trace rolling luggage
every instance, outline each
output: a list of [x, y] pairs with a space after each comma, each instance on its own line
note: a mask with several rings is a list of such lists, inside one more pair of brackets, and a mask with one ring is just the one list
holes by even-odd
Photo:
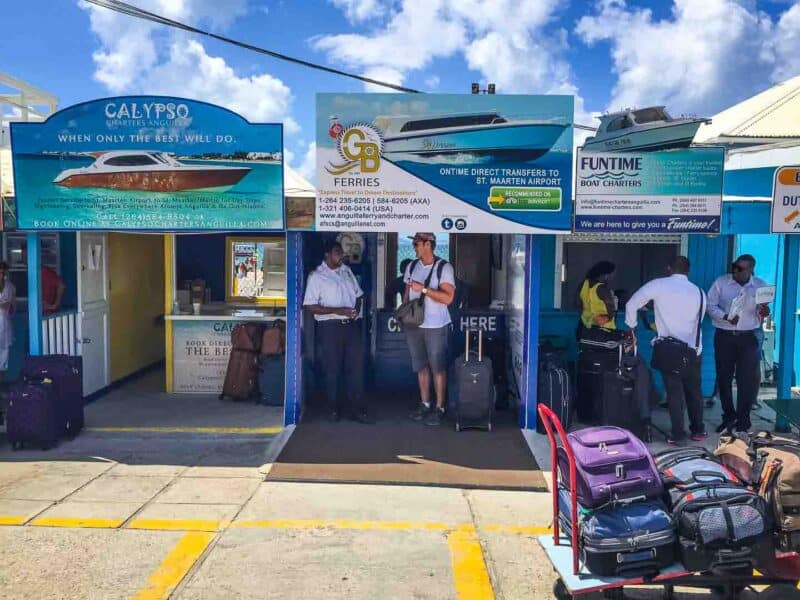
[[[660, 477], [652, 458], [644, 443], [628, 431], [617, 427], [601, 426], [586, 428], [567, 434], [567, 438], [574, 454], [576, 463], [576, 491], [578, 500], [584, 507], [592, 509], [614, 502], [636, 499], [655, 499], [662, 495], [663, 489]], [[566, 487], [571, 488], [568, 457], [564, 448], [558, 448], [559, 474]]]
[[56, 445], [63, 432], [64, 419], [63, 414], [59, 409], [59, 397], [54, 384], [50, 379], [39, 381], [21, 381], [11, 387], [8, 410], [6, 417], [7, 437], [14, 451], [26, 445], [35, 445], [43, 449], [48, 449]]
[[769, 568], [775, 557], [772, 528], [772, 520], [769, 509], [763, 498], [745, 488], [733, 485], [713, 484], [685, 490], [674, 502], [673, 515], [676, 525], [681, 560], [688, 571], [729, 570], [744, 568]]
[[75, 437], [84, 426], [84, 405], [82, 379], [82, 358], [64, 355], [46, 355], [42, 356], [28, 356], [24, 359], [21, 374], [25, 381], [40, 381], [46, 379], [52, 380], [58, 397], [58, 410], [63, 419], [63, 433], [71, 437]]
[[458, 358], [453, 366], [454, 378], [453, 382], [456, 387], [455, 409], [456, 431], [468, 428], [481, 428], [491, 431], [493, 413], [495, 402], [495, 390], [492, 361], [487, 357], [483, 357], [483, 331], [478, 329], [478, 350], [477, 355], [469, 350], [471, 330], [465, 331], [465, 354]]
[[[573, 405], [572, 386], [568, 372], [557, 362], [558, 358], [545, 356], [544, 360], [540, 360], [540, 366], [538, 375], [537, 402], [545, 404], [558, 416], [564, 428], [568, 431], [572, 421]], [[542, 434], [547, 433], [537, 413], [537, 423], [536, 428], [538, 433]]]
[[602, 399], [604, 374], [613, 370], [618, 365], [618, 352], [603, 350], [583, 350], [579, 353], [577, 366], [576, 407], [577, 418], [584, 423], [598, 422], [602, 413], [601, 404]]
[[263, 355], [259, 356], [258, 375], [259, 400], [261, 404], [273, 406], [283, 406], [285, 393], [285, 354], [269, 355]]
[[[646, 577], [655, 575], [661, 570], [674, 564], [677, 559], [675, 549], [676, 536], [672, 519], [660, 501], [642, 501], [613, 506], [592, 511], [579, 506], [580, 523], [579, 528], [581, 561], [593, 574], [609, 577]], [[569, 492], [562, 488], [559, 492], [559, 524], [565, 535], [571, 539], [570, 506]]]
[[270, 356], [283, 354], [285, 351], [285, 322], [281, 320], [277, 320], [264, 328], [261, 338], [260, 349], [261, 355]]
[[259, 354], [261, 344], [262, 330], [260, 325], [253, 323], [243, 323], [236, 326], [231, 333], [232, 348], [230, 354], [222, 391], [219, 399], [228, 398], [235, 400], [253, 400], [257, 397]]
[[720, 437], [720, 442], [715, 454], [721, 461], [765, 498], [771, 510], [777, 531], [777, 543], [781, 550], [792, 552], [800, 550], [800, 439], [786, 434], [774, 434], [764, 431], [756, 434], [748, 441], [731, 435]]

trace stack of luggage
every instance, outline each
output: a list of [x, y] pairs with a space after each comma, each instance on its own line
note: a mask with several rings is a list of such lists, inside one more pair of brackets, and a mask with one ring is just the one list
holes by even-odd
[[75, 437], [84, 426], [82, 374], [82, 358], [62, 355], [26, 356], [21, 373], [21, 379], [11, 387], [7, 417], [7, 437], [15, 450], [29, 444], [44, 449], [54, 447], [62, 437]]
[[242, 323], [234, 327], [231, 333], [231, 348], [220, 400], [226, 398], [239, 401], [253, 400], [268, 405], [280, 406], [284, 405], [285, 385], [285, 321], [277, 320], [267, 326], [256, 323]]
[[764, 499], [745, 486], [743, 480], [702, 447], [688, 447], [663, 452], [656, 455], [655, 460], [663, 481], [666, 499], [677, 528], [679, 557], [688, 571], [726, 571], [768, 567], [774, 561], [773, 526], [772, 516]]
[[721, 435], [719, 445], [715, 452], [716, 457], [754, 492], [760, 494], [767, 504], [776, 529], [775, 542], [782, 551], [791, 552], [800, 552], [800, 439], [788, 434], [773, 434], [764, 430], [751, 436], [731, 435]]
[[558, 448], [558, 467], [561, 481], [565, 487], [559, 490], [559, 524], [565, 533], [571, 537], [569, 490], [575, 484], [579, 507], [578, 535], [582, 561], [590, 571], [602, 576], [651, 577], [675, 562], [675, 534], [673, 521], [661, 500], [663, 489], [658, 471], [644, 443], [630, 432], [617, 427], [605, 426], [585, 428], [568, 434], [568, 440], [576, 460], [576, 482], [570, 481], [568, 456], [564, 448]]

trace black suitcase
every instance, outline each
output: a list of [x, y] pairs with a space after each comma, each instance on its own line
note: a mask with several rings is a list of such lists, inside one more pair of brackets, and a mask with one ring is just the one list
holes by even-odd
[[49, 381], [22, 381], [13, 385], [10, 392], [8, 410], [6, 418], [7, 437], [14, 451], [26, 445], [35, 445], [43, 449], [48, 449], [56, 445], [63, 432], [64, 418], [59, 406], [59, 397], [53, 383]]
[[[545, 361], [540, 363], [540, 368], [538, 373], [537, 402], [544, 404], [554, 412], [561, 422], [564, 429], [568, 432], [572, 421], [573, 405], [572, 386], [568, 372], [563, 368], [552, 362]], [[538, 433], [544, 434], [546, 431], [537, 412], [537, 423], [536, 428]]]
[[23, 379], [27, 381], [42, 381], [46, 379], [53, 381], [55, 389], [58, 394], [58, 410], [64, 421], [63, 432], [72, 437], [77, 435], [84, 425], [84, 405], [82, 379], [82, 357], [76, 357], [64, 355], [46, 355], [42, 356], [27, 356], [24, 360], [21, 372]]
[[674, 501], [673, 512], [677, 530], [681, 560], [688, 571], [728, 570], [759, 568], [769, 569], [774, 561], [773, 523], [770, 510], [764, 498], [742, 487], [713, 484], [687, 490]]
[[601, 416], [601, 405], [604, 374], [614, 369], [618, 362], [618, 352], [603, 350], [583, 350], [579, 353], [577, 366], [576, 405], [577, 418], [584, 423], [592, 423], [598, 421]]
[[259, 356], [258, 375], [259, 399], [261, 404], [273, 406], [283, 406], [285, 393], [285, 354], [279, 354], [275, 355], [263, 355]]
[[491, 359], [483, 356], [483, 332], [479, 328], [478, 333], [478, 354], [470, 353], [469, 347], [472, 330], [465, 331], [465, 354], [458, 358], [453, 367], [457, 395], [455, 399], [455, 409], [456, 431], [468, 428], [480, 428], [491, 431], [492, 421], [495, 403], [495, 388], [493, 374], [493, 367]]
[[628, 430], [641, 439], [649, 441], [650, 436], [645, 423], [641, 417], [641, 412], [635, 394], [635, 369], [623, 362], [622, 348], [619, 348], [617, 364], [611, 369], [603, 373], [598, 409], [601, 424], [616, 426]]

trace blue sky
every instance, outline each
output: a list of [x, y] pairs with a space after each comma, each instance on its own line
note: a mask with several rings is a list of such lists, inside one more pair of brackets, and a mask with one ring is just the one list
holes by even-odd
[[[137, 6], [260, 46], [430, 92], [468, 93], [471, 81], [496, 82], [498, 93], [570, 93], [576, 96], [576, 122], [593, 124], [592, 114], [609, 109], [663, 103], [674, 113], [712, 114], [778, 82], [800, 74], [800, 2], [777, 0], [676, 0], [672, 1], [570, 0], [128, 0]], [[225, 105], [254, 121], [283, 121], [289, 163], [312, 177], [315, 92], [365, 92], [362, 83], [303, 68], [208, 39], [141, 22], [74, 0], [30, 0], [5, 3], [3, 34], [0, 38], [0, 70], [59, 96], [59, 107], [103, 96], [148, 93], [186, 96]]]

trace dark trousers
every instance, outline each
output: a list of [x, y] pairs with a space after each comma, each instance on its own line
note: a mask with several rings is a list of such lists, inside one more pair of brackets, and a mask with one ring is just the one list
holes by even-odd
[[703, 402], [701, 386], [701, 357], [697, 356], [692, 363], [684, 373], [680, 375], [662, 372], [672, 427], [672, 439], [680, 439], [685, 437], [684, 420], [684, 405], [689, 415], [690, 429], [692, 434], [704, 432], [703, 417]]
[[[730, 331], [717, 329], [714, 341], [717, 378], [720, 399], [723, 412], [723, 422], [735, 423], [737, 429], [750, 429], [750, 411], [757, 397], [760, 381], [760, 356], [759, 339], [754, 331]], [[735, 377], [737, 386], [737, 403], [734, 409], [732, 384]]]
[[[320, 360], [324, 375], [327, 406], [328, 410], [340, 412], [363, 412], [366, 408], [364, 393], [364, 348], [361, 333], [360, 321], [328, 320], [317, 322], [317, 333], [319, 342]], [[341, 401], [339, 395], [340, 383], [346, 391], [346, 406]]]

